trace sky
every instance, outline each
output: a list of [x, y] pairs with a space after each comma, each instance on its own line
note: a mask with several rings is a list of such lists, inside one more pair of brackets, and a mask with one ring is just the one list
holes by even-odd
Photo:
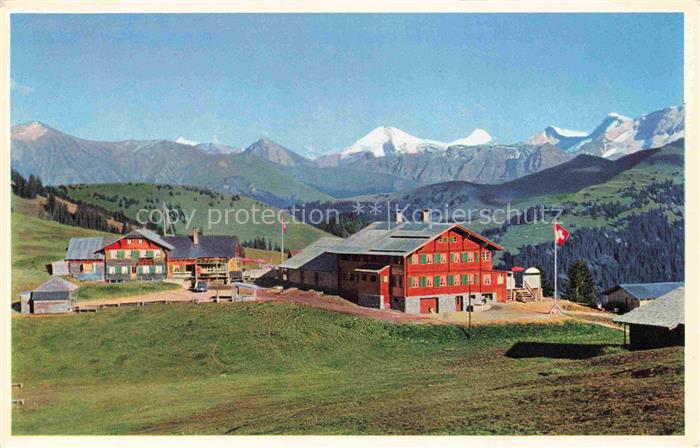
[[11, 117], [12, 125], [36, 120], [75, 136], [94, 140], [177, 139], [245, 146], [264, 136], [302, 154], [317, 154], [341, 151], [377, 126], [392, 126], [419, 137], [449, 142], [466, 136], [476, 127], [485, 129], [500, 143], [520, 142], [550, 125], [590, 132], [610, 111], [633, 117], [683, 102], [683, 16], [677, 14], [131, 14], [13, 14], [11, 21]]

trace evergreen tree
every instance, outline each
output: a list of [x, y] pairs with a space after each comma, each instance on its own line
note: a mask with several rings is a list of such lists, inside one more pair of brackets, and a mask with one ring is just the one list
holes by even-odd
[[567, 282], [564, 295], [566, 299], [574, 302], [583, 303], [593, 306], [596, 304], [596, 295], [593, 277], [587, 264], [584, 260], [576, 260], [570, 267], [568, 273], [568, 282]]
[[546, 297], [552, 297], [554, 293], [554, 290], [552, 285], [548, 282], [544, 269], [540, 266], [536, 266], [536, 268], [540, 271], [541, 281], [541, 286], [543, 294]]

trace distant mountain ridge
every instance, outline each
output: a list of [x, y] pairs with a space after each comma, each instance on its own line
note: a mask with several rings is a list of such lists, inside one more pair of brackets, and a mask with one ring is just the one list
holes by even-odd
[[594, 130], [589, 133], [564, 130], [551, 126], [527, 140], [526, 143], [533, 144], [549, 143], [569, 152], [594, 155], [612, 159], [646, 149], [659, 147], [671, 143], [684, 137], [685, 111], [683, 105], [655, 111], [633, 119], [617, 113], [609, 113]]
[[448, 143], [415, 137], [396, 128], [378, 127], [341, 152], [310, 159], [267, 138], [261, 138], [244, 149], [217, 143], [197, 143], [181, 137], [181, 143], [167, 140], [126, 140], [115, 142], [92, 141], [68, 135], [39, 122], [22, 124], [12, 127], [11, 165], [24, 175], [37, 174], [46, 184], [107, 183], [135, 181], [195, 185], [226, 193], [240, 193], [280, 207], [294, 203], [391, 192], [451, 181], [462, 181], [483, 184], [501, 184], [568, 162], [583, 153], [613, 159], [645, 149], [661, 146], [684, 135], [684, 107], [679, 105], [632, 119], [612, 113], [589, 134], [550, 126], [527, 141], [508, 145], [496, 143], [486, 131], [477, 128], [468, 137]]

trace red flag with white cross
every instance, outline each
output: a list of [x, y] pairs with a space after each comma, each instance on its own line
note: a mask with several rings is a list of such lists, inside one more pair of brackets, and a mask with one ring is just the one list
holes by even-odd
[[558, 223], [554, 223], [554, 235], [555, 243], [559, 246], [563, 246], [565, 242], [568, 238], [570, 236], [570, 232], [565, 229]]

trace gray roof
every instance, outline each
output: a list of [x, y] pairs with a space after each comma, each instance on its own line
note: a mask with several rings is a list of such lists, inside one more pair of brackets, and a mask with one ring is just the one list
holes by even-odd
[[162, 239], [173, 248], [167, 257], [173, 259], [196, 258], [231, 258], [235, 257], [235, 250], [237, 242], [237, 237], [233, 236], [218, 236], [200, 235], [198, 244], [194, 244], [193, 240], [191, 236], [166, 236]]
[[624, 290], [638, 300], [643, 300], [654, 299], [685, 285], [683, 282], [662, 282], [660, 283], [641, 283], [619, 284], [603, 292], [603, 294], [607, 295], [620, 289]]
[[52, 278], [33, 290], [32, 292], [44, 292], [67, 291], [74, 291], [80, 287], [72, 283], [59, 277], [52, 277]]
[[409, 254], [437, 236], [450, 229], [457, 228], [468, 234], [470, 238], [484, 243], [486, 247], [497, 250], [503, 250], [501, 246], [458, 224], [450, 223], [418, 223], [408, 222], [399, 224], [383, 222], [374, 222], [358, 232], [344, 240], [329, 251], [338, 254], [360, 254], [393, 255], [400, 256]]
[[280, 264], [280, 268], [298, 269], [302, 267], [311, 270], [328, 271], [335, 261], [327, 257], [321, 257], [323, 253], [342, 254], [383, 255], [404, 256], [414, 251], [432, 239], [452, 228], [457, 228], [468, 234], [470, 238], [484, 243], [486, 247], [497, 250], [503, 250], [501, 246], [468, 229], [453, 223], [419, 223], [407, 222], [399, 224], [384, 222], [374, 222], [346, 239], [334, 238], [322, 238], [306, 248], [300, 253]]
[[174, 249], [172, 245], [163, 240], [161, 236], [154, 232], [147, 229], [143, 228], [134, 230], [121, 237], [112, 238], [110, 241], [108, 236], [106, 238], [103, 245], [96, 250], [101, 250], [119, 240], [126, 238], [143, 238], [148, 240], [166, 249], [170, 250]]
[[623, 315], [613, 319], [614, 322], [630, 324], [647, 325], [667, 328], [671, 330], [684, 323], [684, 287], [679, 287], [649, 303], [641, 306]]
[[70, 239], [65, 259], [68, 260], [103, 260], [103, 254], [94, 252], [110, 244], [114, 241], [114, 237], [79, 237]]
[[305, 266], [306, 265], [315, 260], [321, 255], [327, 252], [343, 241], [341, 238], [331, 237], [323, 237], [305, 248], [302, 251], [288, 259], [279, 265], [280, 268], [294, 269], [298, 269], [304, 266], [305, 267], [312, 270], [324, 270], [324, 266], [314, 266], [319, 263], [315, 263], [311, 266]]

